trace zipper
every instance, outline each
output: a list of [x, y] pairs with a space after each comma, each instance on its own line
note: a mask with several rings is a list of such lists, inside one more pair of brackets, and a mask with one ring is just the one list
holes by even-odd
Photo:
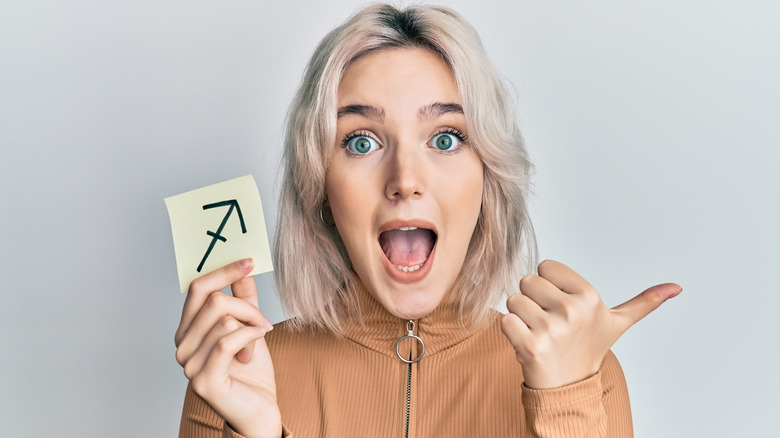
[[[406, 401], [405, 432], [404, 437], [409, 438], [410, 420], [411, 390], [412, 369], [412, 365], [420, 360], [424, 354], [425, 350], [425, 344], [418, 336], [414, 335], [415, 324], [413, 320], [408, 320], [405, 324], [407, 335], [402, 336], [398, 341], [396, 345], [396, 352], [399, 358], [404, 362], [408, 364], [407, 382]], [[400, 344], [405, 338], [411, 338], [420, 343], [420, 352], [416, 359], [412, 358], [414, 348], [410, 348], [409, 359], [407, 360], [402, 357], [399, 350]]]
[[[405, 438], [408, 438], [409, 434], [410, 405], [411, 389], [411, 383], [412, 365], [411, 361], [408, 365], [407, 383], [406, 402], [406, 417], [405, 434]], [[410, 362], [411, 360], [411, 352], [410, 354]]]

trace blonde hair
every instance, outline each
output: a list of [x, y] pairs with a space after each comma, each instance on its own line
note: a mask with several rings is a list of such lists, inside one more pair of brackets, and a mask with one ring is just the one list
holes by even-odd
[[[284, 168], [274, 251], [277, 285], [286, 312], [295, 316], [293, 323], [298, 327], [313, 325], [340, 333], [342, 319], [351, 313], [355, 288], [359, 286], [337, 229], [323, 222], [321, 210], [325, 197], [325, 180], [336, 130], [338, 87], [343, 74], [353, 61], [369, 53], [394, 48], [426, 48], [439, 54], [449, 65], [455, 76], [466, 120], [470, 143], [483, 163], [484, 183], [481, 211], [461, 270], [454, 285], [454, 293], [459, 301], [461, 320], [476, 324], [488, 322], [491, 307], [505, 294], [516, 290], [520, 278], [535, 267], [537, 256], [536, 242], [526, 203], [532, 167], [516, 119], [514, 105], [505, 86], [485, 53], [479, 35], [459, 14], [445, 7], [417, 5], [400, 10], [386, 3], [366, 6], [324, 37], [311, 58], [288, 113], [283, 160]], [[335, 299], [342, 294], [347, 300]]]

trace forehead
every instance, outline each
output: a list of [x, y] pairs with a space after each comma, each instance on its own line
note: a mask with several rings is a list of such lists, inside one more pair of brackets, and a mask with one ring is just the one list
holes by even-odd
[[361, 104], [369, 104], [381, 107], [410, 105], [418, 107], [436, 102], [461, 103], [454, 75], [446, 62], [436, 53], [428, 49], [418, 48], [394, 48], [371, 53], [360, 58], [350, 65], [341, 80], [338, 91], [338, 106]]

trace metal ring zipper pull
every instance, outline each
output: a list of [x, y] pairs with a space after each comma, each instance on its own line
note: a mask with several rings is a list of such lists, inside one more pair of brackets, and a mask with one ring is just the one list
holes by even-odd
[[[406, 323], [406, 328], [408, 333], [402, 337], [397, 341], [396, 348], [396, 353], [400, 360], [404, 362], [409, 364], [414, 363], [418, 361], [423, 357], [425, 350], [425, 345], [421, 338], [413, 334], [415, 326], [414, 321], [410, 320]], [[399, 350], [400, 344], [405, 338], [412, 338], [419, 342], [421, 346], [421, 350], [419, 356], [412, 360], [406, 359], [401, 355]]]

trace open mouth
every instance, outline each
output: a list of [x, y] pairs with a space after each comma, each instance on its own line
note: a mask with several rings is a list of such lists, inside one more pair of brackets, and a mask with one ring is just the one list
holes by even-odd
[[405, 272], [414, 272], [420, 269], [431, 254], [437, 239], [436, 233], [430, 229], [414, 227], [400, 227], [395, 229], [384, 231], [379, 236], [379, 243], [386, 257], [396, 269]]

